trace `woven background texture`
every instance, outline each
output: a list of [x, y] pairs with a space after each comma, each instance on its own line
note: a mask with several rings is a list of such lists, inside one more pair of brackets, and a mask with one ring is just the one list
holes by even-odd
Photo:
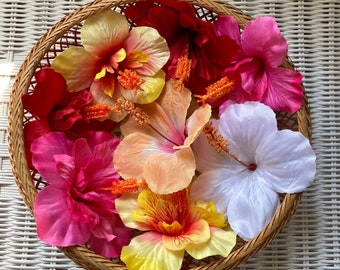
[[[302, 201], [296, 213], [281, 234], [268, 246], [237, 269], [278, 270], [310, 269], [323, 270], [329, 269], [336, 270], [340, 268], [340, 154], [340, 1], [336, 0], [305, 1], [297, 0], [236, 0], [229, 2], [252, 16], [270, 15], [276, 18], [282, 32], [289, 44], [289, 54], [297, 68], [304, 76], [304, 84], [309, 101], [311, 112], [313, 139], [313, 147], [317, 155], [317, 175], [314, 183], [303, 195]], [[52, 26], [63, 17], [90, 0], [0, 0], [0, 270], [20, 269], [24, 270], [66, 269], [77, 270], [81, 269], [56, 248], [47, 246], [36, 237], [35, 222], [26, 208], [14, 182], [12, 174], [7, 146], [7, 112], [10, 93], [15, 77], [23, 60], [39, 38]]]

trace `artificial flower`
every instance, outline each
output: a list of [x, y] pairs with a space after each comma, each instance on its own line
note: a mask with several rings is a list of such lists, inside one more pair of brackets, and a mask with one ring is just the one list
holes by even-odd
[[189, 196], [189, 191], [185, 189], [172, 194], [163, 195], [155, 194], [150, 189], [145, 189], [139, 193], [131, 193], [125, 194], [116, 200], [116, 207], [125, 225], [145, 232], [142, 234], [133, 238], [128, 246], [124, 247], [122, 251], [121, 258], [130, 270], [169, 269], [180, 269], [185, 251], [195, 258], [200, 259], [210, 256], [215, 255], [227, 256], [235, 245], [236, 241], [236, 234], [226, 226], [223, 215], [219, 214], [211, 203], [205, 202], [194, 203]]
[[69, 246], [88, 243], [95, 252], [107, 257], [114, 257], [119, 256], [122, 246], [129, 242], [130, 230], [125, 227], [116, 212], [114, 202], [117, 196], [111, 193], [110, 189], [113, 182], [118, 181], [119, 177], [112, 164], [112, 157], [119, 140], [108, 133], [102, 132], [90, 132], [85, 136], [74, 141], [69, 140], [63, 132], [52, 132], [41, 136], [32, 143], [32, 162], [48, 185], [38, 193], [34, 205], [34, 213], [37, 225], [37, 233], [40, 239], [51, 245], [64, 246]]
[[228, 220], [233, 230], [245, 240], [250, 240], [260, 232], [272, 218], [280, 204], [278, 193], [294, 193], [303, 191], [312, 183], [316, 170], [315, 155], [307, 138], [300, 133], [289, 130], [277, 130], [277, 121], [274, 112], [267, 106], [258, 102], [245, 102], [247, 103], [230, 105], [224, 112], [219, 119], [214, 122], [217, 129], [228, 145], [227, 151], [216, 152], [203, 135], [193, 144], [197, 163], [197, 170], [201, 173], [192, 185], [191, 194], [195, 200], [202, 200], [211, 201], [216, 205], [217, 211], [223, 213]]
[[[129, 23], [124, 16], [117, 12], [110, 10], [106, 10], [87, 19], [81, 29], [81, 39], [83, 47], [72, 47], [68, 48], [56, 57], [52, 63], [52, 67], [57, 71], [63, 75], [67, 83], [68, 91], [73, 92], [81, 90], [89, 87], [101, 90], [102, 100], [106, 96], [113, 99], [122, 96], [136, 103], [148, 103], [154, 101], [160, 94], [163, 88], [165, 81], [165, 74], [161, 69], [167, 61], [169, 57], [169, 50], [165, 40], [159, 34], [155, 29], [148, 27], [135, 27], [129, 31]], [[119, 114], [115, 114], [113, 121], [119, 119]]]
[[211, 109], [209, 105], [196, 109], [187, 120], [187, 113], [191, 100], [191, 92], [182, 86], [179, 86], [175, 80], [171, 80], [167, 82], [162, 94], [156, 102], [141, 106], [142, 110], [149, 116], [149, 122], [143, 125], [139, 124], [131, 118], [121, 124], [121, 131], [124, 137], [114, 153], [114, 164], [117, 171], [124, 179], [130, 178], [145, 179], [151, 190], [156, 193], [172, 193], [187, 187], [191, 181], [195, 173], [195, 158], [192, 150], [190, 146], [197, 137], [204, 126], [211, 116]]
[[[303, 90], [301, 83], [302, 77], [301, 73], [282, 67], [287, 56], [288, 50], [288, 46], [287, 42], [281, 33], [274, 18], [270, 17], [258, 17], [247, 24], [241, 35], [240, 42], [241, 50], [233, 67], [227, 69], [226, 74], [229, 75], [235, 73], [239, 76], [240, 82], [235, 89], [233, 93], [234, 95], [233, 99], [238, 103], [242, 103], [248, 101], [259, 101], [269, 106], [274, 110], [281, 110], [293, 113], [297, 111], [301, 107], [303, 100], [302, 96]], [[238, 30], [234, 30], [236, 35], [241, 32]]]
[[[196, 94], [205, 94], [205, 88], [221, 78], [222, 73], [230, 64], [234, 59], [240, 47], [233, 38], [229, 36], [227, 31], [222, 31], [212, 22], [205, 21], [196, 16], [196, 11], [192, 5], [185, 1], [161, 0], [156, 1], [145, 1], [137, 2], [136, 5], [128, 7], [124, 10], [126, 16], [138, 25], [150, 26], [158, 30], [161, 35], [167, 40], [171, 52], [170, 57], [165, 69], [169, 78], [175, 78], [178, 65], [178, 59], [184, 56], [189, 57], [191, 62], [190, 76], [191, 78], [188, 88]], [[236, 21], [230, 17], [230, 21], [223, 21], [232, 27], [233, 27]]]
[[31, 160], [31, 153], [30, 148], [31, 144], [34, 140], [42, 135], [52, 131], [66, 131], [69, 137], [79, 137], [85, 132], [92, 130], [110, 131], [113, 127], [113, 121], [102, 121], [98, 126], [98, 121], [85, 119], [83, 109], [91, 104], [93, 100], [91, 94], [86, 89], [75, 93], [71, 93], [67, 91], [67, 86], [65, 80], [61, 75], [50, 68], [46, 67], [39, 70], [34, 74], [36, 82], [35, 89], [33, 92], [25, 94], [21, 98], [24, 109], [35, 118], [25, 123], [24, 127], [25, 147], [28, 164], [31, 169], [34, 169]]

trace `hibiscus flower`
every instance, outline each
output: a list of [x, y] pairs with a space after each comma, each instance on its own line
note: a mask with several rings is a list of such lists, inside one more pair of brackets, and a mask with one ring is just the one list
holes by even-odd
[[[185, 1], [161, 0], [156, 1], [142, 1], [133, 6], [126, 8], [124, 12], [128, 18], [138, 25], [150, 26], [158, 30], [161, 35], [167, 40], [171, 52], [170, 57], [165, 69], [170, 78], [175, 78], [178, 65], [178, 59], [184, 56], [189, 57], [191, 61], [190, 75], [191, 79], [188, 88], [196, 94], [205, 94], [207, 86], [221, 79], [223, 71], [227, 68], [234, 59], [240, 47], [233, 38], [229, 36], [227, 31], [219, 31], [220, 27], [216, 27], [215, 22], [210, 22], [204, 21], [196, 16], [196, 11], [192, 5]], [[233, 18], [226, 22], [226, 28], [233, 27], [236, 22]]]
[[178, 85], [176, 81], [170, 79], [167, 83], [160, 98], [156, 102], [142, 106], [143, 111], [150, 117], [148, 124], [141, 125], [130, 118], [126, 122], [121, 125], [121, 131], [124, 137], [115, 152], [114, 159], [115, 168], [120, 175], [125, 179], [129, 178], [144, 179], [152, 191], [156, 193], [172, 193], [187, 187], [191, 181], [195, 173], [195, 158], [192, 150], [190, 146], [197, 137], [202, 129], [209, 119], [211, 114], [211, 109], [209, 105], [199, 108], [193, 112], [191, 116], [187, 119], [187, 111], [191, 102], [191, 92], [187, 89]]
[[[237, 62], [233, 67], [226, 70], [227, 76], [233, 77], [238, 76], [241, 82], [236, 84], [232, 99], [238, 103], [242, 103], [246, 101], [259, 101], [269, 106], [274, 110], [281, 110], [293, 113], [300, 109], [303, 100], [302, 96], [303, 90], [301, 83], [302, 79], [301, 73], [282, 67], [287, 56], [288, 50], [288, 46], [287, 42], [280, 32], [277, 23], [273, 17], [258, 17], [247, 24], [242, 33], [240, 40], [241, 50], [237, 58]], [[236, 35], [240, 33], [237, 29], [233, 28]], [[219, 24], [220, 31], [223, 31], [223, 25]], [[224, 107], [228, 107], [222, 105], [222, 112]]]
[[258, 102], [247, 102], [243, 104], [235, 104], [228, 107], [218, 120], [214, 122], [217, 129], [229, 145], [228, 149], [234, 156], [229, 155], [224, 151], [217, 152], [210, 145], [204, 137], [200, 136], [193, 146], [197, 163], [197, 170], [201, 173], [192, 185], [191, 194], [194, 199], [211, 201], [216, 205], [217, 211], [221, 212], [228, 220], [233, 230], [245, 240], [250, 240], [260, 232], [271, 219], [280, 205], [279, 193], [294, 193], [304, 191], [313, 181], [316, 170], [315, 155], [307, 138], [300, 133], [289, 130], [277, 130], [277, 123], [274, 112], [267, 106]]
[[116, 207], [125, 225], [129, 227], [138, 229], [145, 232], [145, 233], [133, 238], [128, 246], [123, 248], [121, 256], [122, 261], [126, 264], [129, 269], [136, 270], [180, 269], [185, 251], [195, 258], [200, 259], [210, 256], [215, 255], [227, 256], [235, 245], [236, 241], [236, 234], [226, 226], [223, 215], [219, 214], [212, 203], [204, 202], [195, 203], [190, 199], [188, 190], [185, 189], [172, 194], [162, 195], [152, 193], [148, 188], [139, 193], [126, 193], [116, 200]]
[[52, 132], [41, 136], [32, 143], [32, 162], [48, 185], [38, 193], [34, 205], [34, 213], [36, 220], [38, 237], [48, 244], [59, 246], [69, 246], [89, 243], [93, 251], [107, 257], [115, 257], [119, 256], [122, 246], [128, 244], [130, 232], [123, 224], [114, 207], [114, 201], [118, 195], [111, 194], [110, 189], [113, 182], [118, 181], [119, 177], [112, 164], [112, 157], [119, 140], [104, 132], [89, 132], [86, 137], [71, 141], [61, 132]]
[[35, 119], [25, 123], [24, 128], [25, 146], [27, 159], [29, 167], [34, 169], [31, 160], [31, 155], [30, 148], [31, 144], [34, 140], [42, 135], [52, 131], [62, 131], [67, 132], [68, 136], [79, 137], [85, 132], [89, 130], [97, 130], [108, 131], [113, 128], [113, 121], [102, 121], [98, 126], [98, 121], [94, 120], [85, 121], [82, 110], [93, 102], [92, 95], [86, 89], [75, 93], [71, 93], [67, 91], [66, 83], [63, 77], [52, 69], [47, 67], [35, 72], [35, 76], [36, 84], [33, 92], [23, 95], [21, 99], [24, 109], [32, 115]]
[[[148, 27], [136, 27], [129, 31], [129, 24], [125, 17], [117, 12], [110, 10], [106, 10], [87, 19], [81, 29], [81, 40], [84, 47], [70, 47], [57, 56], [52, 63], [52, 67], [57, 71], [63, 75], [67, 83], [68, 91], [73, 92], [78, 91], [91, 86], [91, 91], [96, 92], [95, 99], [97, 103], [103, 101], [110, 107], [118, 97], [122, 95], [126, 98], [134, 102], [141, 103], [148, 103], [154, 101], [160, 94], [165, 82], [165, 74], [161, 69], [167, 61], [169, 57], [169, 50], [165, 40], [159, 34], [155, 29]], [[115, 113], [111, 118], [118, 121], [121, 117]]]

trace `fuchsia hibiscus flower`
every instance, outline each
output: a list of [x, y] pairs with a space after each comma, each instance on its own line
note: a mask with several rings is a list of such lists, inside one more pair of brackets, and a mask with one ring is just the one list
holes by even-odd
[[[154, 101], [160, 94], [163, 88], [165, 81], [165, 74], [161, 69], [167, 61], [169, 57], [169, 50], [166, 41], [159, 34], [156, 30], [149, 27], [135, 27], [130, 32], [128, 22], [125, 17], [117, 12], [110, 10], [106, 10], [87, 19], [81, 29], [81, 40], [84, 47], [70, 47], [64, 51], [53, 60], [52, 67], [63, 75], [67, 83], [68, 91], [73, 92], [78, 91], [91, 86], [91, 92], [93, 92], [95, 102], [99, 103], [103, 102], [112, 108], [117, 97], [123, 96], [131, 101], [138, 103], [148, 103]], [[109, 116], [116, 121], [121, 120], [125, 115], [113, 114]]]
[[[223, 71], [227, 68], [234, 59], [239, 49], [237, 42], [231, 37], [227, 31], [220, 31], [215, 24], [215, 23], [204, 21], [196, 16], [196, 11], [192, 5], [185, 1], [158, 0], [156, 1], [142, 1], [131, 7], [126, 8], [124, 11], [127, 17], [138, 25], [150, 26], [158, 30], [161, 35], [167, 40], [171, 52], [169, 61], [166, 66], [166, 70], [169, 78], [175, 78], [178, 59], [184, 55], [189, 57], [192, 61], [189, 88], [196, 94], [205, 94], [207, 86], [221, 79]], [[235, 21], [225, 21], [227, 27], [234, 27]]]
[[73, 141], [66, 138], [65, 133], [57, 132], [52, 132], [41, 136], [32, 143], [32, 162], [48, 185], [39, 192], [34, 203], [34, 212], [36, 220], [38, 237], [50, 245], [63, 246], [69, 246], [89, 243], [92, 249], [99, 254], [108, 257], [114, 257], [119, 256], [122, 246], [129, 243], [130, 230], [125, 227], [116, 212], [113, 201], [118, 197], [111, 193], [110, 189], [113, 182], [118, 181], [119, 177], [112, 164], [112, 157], [119, 140], [108, 133], [102, 132], [89, 132], [87, 136]]
[[149, 124], [141, 125], [131, 119], [121, 125], [121, 130], [124, 137], [115, 152], [114, 159], [115, 168], [120, 175], [124, 178], [135, 178], [139, 180], [145, 179], [148, 186], [154, 193], [172, 193], [187, 187], [191, 181], [195, 173], [195, 158], [192, 150], [190, 146], [197, 137], [211, 116], [211, 109], [209, 105], [199, 108], [193, 112], [191, 116], [187, 119], [187, 111], [191, 102], [191, 92], [187, 89], [178, 85], [177, 81], [171, 80], [166, 83], [166, 85], [160, 98], [156, 102], [142, 106], [143, 111], [147, 113], [150, 118]]
[[193, 183], [191, 189], [191, 195], [196, 200], [205, 200], [215, 203], [217, 210], [224, 214], [232, 228], [239, 236], [248, 241], [257, 235], [269, 222], [280, 205], [279, 193], [295, 193], [304, 191], [312, 182], [316, 171], [315, 154], [307, 138], [300, 133], [289, 130], [278, 130], [274, 111], [264, 104], [257, 102], [247, 102], [243, 104], [233, 104], [227, 108], [218, 120], [214, 122], [217, 129], [229, 145], [227, 149], [240, 160], [237, 161], [224, 151], [220, 152], [214, 150], [204, 137], [200, 136], [193, 145], [197, 163], [197, 170], [201, 173]]
[[[274, 18], [270, 17], [258, 17], [247, 24], [242, 33], [240, 39], [241, 51], [233, 68], [227, 69], [226, 74], [233, 74], [230, 76], [235, 76], [235, 72], [240, 78], [240, 82], [236, 84], [236, 88], [233, 93], [233, 99], [238, 103], [242, 103], [248, 101], [259, 101], [269, 106], [273, 109], [287, 111], [293, 113], [300, 109], [303, 99], [302, 97], [303, 89], [301, 84], [302, 80], [302, 75], [298, 72], [281, 67], [287, 57], [288, 49], [288, 43], [282, 35]], [[234, 36], [240, 34], [239, 30], [235, 30]], [[223, 24], [218, 24], [223, 32]], [[226, 105], [221, 107], [221, 113], [229, 102]]]
[[143, 231], [144, 233], [132, 239], [129, 245], [123, 248], [121, 258], [130, 270], [162, 270], [180, 269], [185, 251], [195, 258], [200, 259], [210, 256], [215, 255], [227, 256], [230, 252], [236, 243], [236, 234], [226, 225], [223, 215], [217, 212], [213, 204], [208, 202], [200, 202], [194, 203], [188, 195], [189, 191], [185, 189], [172, 194], [162, 195], [152, 193], [149, 189], [145, 189], [138, 194], [136, 193], [125, 194], [116, 200], [116, 207], [125, 225]]

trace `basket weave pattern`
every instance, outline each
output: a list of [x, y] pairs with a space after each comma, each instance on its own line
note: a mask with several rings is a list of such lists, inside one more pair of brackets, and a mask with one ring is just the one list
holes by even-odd
[[[133, 4], [137, 0], [97, 0], [77, 10], [60, 21], [45, 34], [33, 48], [23, 64], [18, 74], [12, 91], [9, 112], [9, 148], [14, 177], [25, 203], [33, 214], [33, 204], [38, 190], [44, 187], [45, 183], [39, 176], [34, 174], [28, 169], [24, 147], [23, 130], [23, 124], [33, 118], [23, 110], [20, 99], [23, 94], [34, 90], [35, 84], [33, 76], [35, 71], [45, 65], [49, 65], [54, 57], [66, 48], [72, 46], [80, 46], [79, 25], [88, 17], [109, 8], [120, 11], [122, 7]], [[281, 206], [271, 221], [258, 236], [246, 243], [239, 241], [233, 252], [227, 258], [215, 257], [209, 258], [201, 262], [195, 261], [188, 257], [184, 263], [186, 267], [199, 267], [199, 269], [233, 269], [271, 242], [287, 223], [299, 204], [301, 194], [283, 195]], [[230, 5], [218, 1], [204, 0], [188, 0], [195, 6], [198, 16], [207, 21], [213, 21], [216, 14], [230, 15], [234, 17], [242, 29], [251, 18], [240, 10]], [[104, 258], [94, 253], [85, 246], [60, 248], [65, 254], [78, 264], [86, 269], [126, 269], [122, 264]], [[305, 136], [310, 138], [310, 122], [308, 105], [305, 97], [303, 108], [293, 115], [282, 112], [277, 114], [279, 128], [286, 128], [299, 131]], [[294, 70], [293, 64], [287, 59], [284, 66]]]

